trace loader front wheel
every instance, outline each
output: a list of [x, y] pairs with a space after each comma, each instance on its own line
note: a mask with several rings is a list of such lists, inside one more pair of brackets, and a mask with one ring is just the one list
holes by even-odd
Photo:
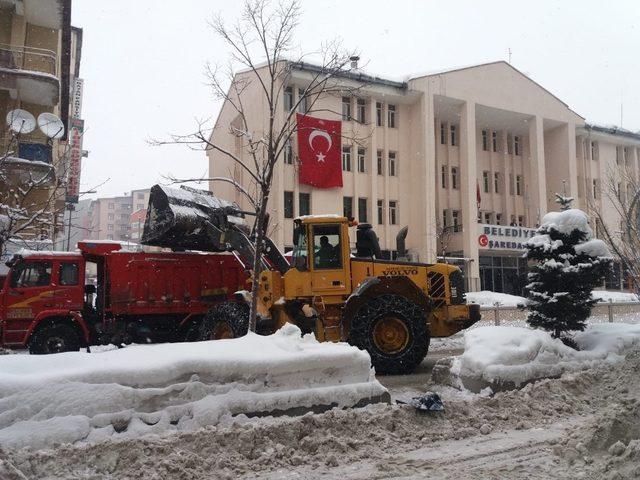
[[430, 337], [425, 313], [422, 308], [399, 295], [385, 294], [368, 300], [359, 308], [351, 321], [350, 344], [365, 350], [370, 354], [372, 364], [378, 374], [407, 374], [412, 372], [422, 361], [426, 355], [429, 347]]
[[201, 324], [199, 340], [215, 340], [241, 337], [247, 334], [248, 330], [249, 316], [249, 306], [244, 303], [232, 302], [225, 302], [217, 305], [208, 311]]

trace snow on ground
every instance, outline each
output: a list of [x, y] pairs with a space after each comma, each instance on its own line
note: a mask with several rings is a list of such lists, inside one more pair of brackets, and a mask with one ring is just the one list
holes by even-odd
[[368, 353], [346, 344], [319, 343], [311, 335], [301, 336], [298, 327], [287, 325], [272, 336], [248, 335], [239, 339], [205, 342], [149, 345], [92, 353], [73, 352], [44, 356], [8, 355], [0, 356], [0, 446], [6, 449], [19, 447], [44, 448], [59, 442], [99, 441], [111, 438], [137, 438], [146, 434], [164, 434], [177, 431], [190, 431], [206, 425], [214, 425], [233, 415], [265, 412], [323, 405], [352, 406], [363, 400], [382, 395], [387, 391], [373, 376]]
[[448, 381], [455, 386], [457, 378], [463, 387], [475, 391], [488, 386], [498, 387], [512, 385], [517, 386], [541, 378], [557, 377], [564, 373], [586, 369], [602, 363], [617, 363], [623, 360], [625, 351], [640, 344], [640, 325], [607, 323], [589, 325], [585, 331], [576, 333], [574, 338], [581, 350], [575, 350], [563, 344], [561, 340], [552, 338], [548, 332], [521, 327], [501, 326], [487, 326], [466, 331], [464, 335], [464, 353], [452, 360], [450, 372], [454, 377]]
[[[467, 292], [465, 297], [468, 304], [474, 303], [487, 307], [493, 307], [497, 306], [512, 307], [525, 306], [527, 301], [526, 298], [519, 296], [489, 291], [482, 291], [478, 292]], [[637, 295], [633, 293], [614, 291], [608, 291], [594, 290], [591, 295], [600, 302], [629, 303], [639, 302]]]
[[468, 292], [464, 295], [468, 304], [474, 303], [483, 306], [498, 306], [517, 307], [521, 305], [523, 306], [527, 303], [524, 297], [489, 291], [481, 291], [479, 292]]
[[[637, 480], [640, 466], [640, 356], [637, 351], [628, 354], [624, 362], [615, 365], [606, 363], [595, 368], [566, 374], [558, 379], [544, 380], [526, 385], [523, 389], [498, 393], [491, 396], [453, 396], [439, 389], [445, 405], [445, 413], [423, 414], [407, 406], [379, 404], [360, 409], [332, 410], [323, 414], [289, 418], [243, 420], [237, 417], [234, 421], [165, 437], [118, 438], [102, 443], [63, 444], [44, 450], [33, 448], [0, 451], [0, 478], [59, 479], [93, 478], [182, 479], [318, 479], [339, 478], [345, 480], [401, 478], [408, 480], [431, 478], [461, 480], [526, 478], [531, 480], [570, 479]], [[437, 385], [425, 383], [423, 389], [435, 389]]]

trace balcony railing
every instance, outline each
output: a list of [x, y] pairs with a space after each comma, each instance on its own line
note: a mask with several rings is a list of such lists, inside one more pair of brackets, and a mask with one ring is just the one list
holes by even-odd
[[5, 68], [35, 72], [39, 72], [57, 76], [56, 63], [56, 53], [50, 50], [26, 46], [20, 46], [0, 43], [0, 67]]

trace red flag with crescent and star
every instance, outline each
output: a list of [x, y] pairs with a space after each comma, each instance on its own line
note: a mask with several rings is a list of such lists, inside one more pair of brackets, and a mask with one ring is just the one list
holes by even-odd
[[319, 188], [327, 188], [342, 187], [341, 144], [341, 121], [324, 120], [301, 114], [296, 114], [297, 126], [298, 154], [300, 159], [299, 182]]

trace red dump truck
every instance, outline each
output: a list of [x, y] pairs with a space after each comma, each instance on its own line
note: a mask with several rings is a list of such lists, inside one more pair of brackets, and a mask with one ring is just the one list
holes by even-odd
[[76, 350], [96, 344], [144, 343], [162, 341], [187, 341], [196, 339], [201, 319], [211, 306], [234, 297], [234, 293], [245, 288], [246, 276], [240, 263], [232, 254], [173, 252], [150, 253], [122, 251], [120, 243], [87, 241], [78, 243], [79, 252], [25, 252], [16, 255], [6, 264], [11, 267], [0, 292], [0, 324], [2, 345], [11, 348], [28, 348], [33, 355]]

